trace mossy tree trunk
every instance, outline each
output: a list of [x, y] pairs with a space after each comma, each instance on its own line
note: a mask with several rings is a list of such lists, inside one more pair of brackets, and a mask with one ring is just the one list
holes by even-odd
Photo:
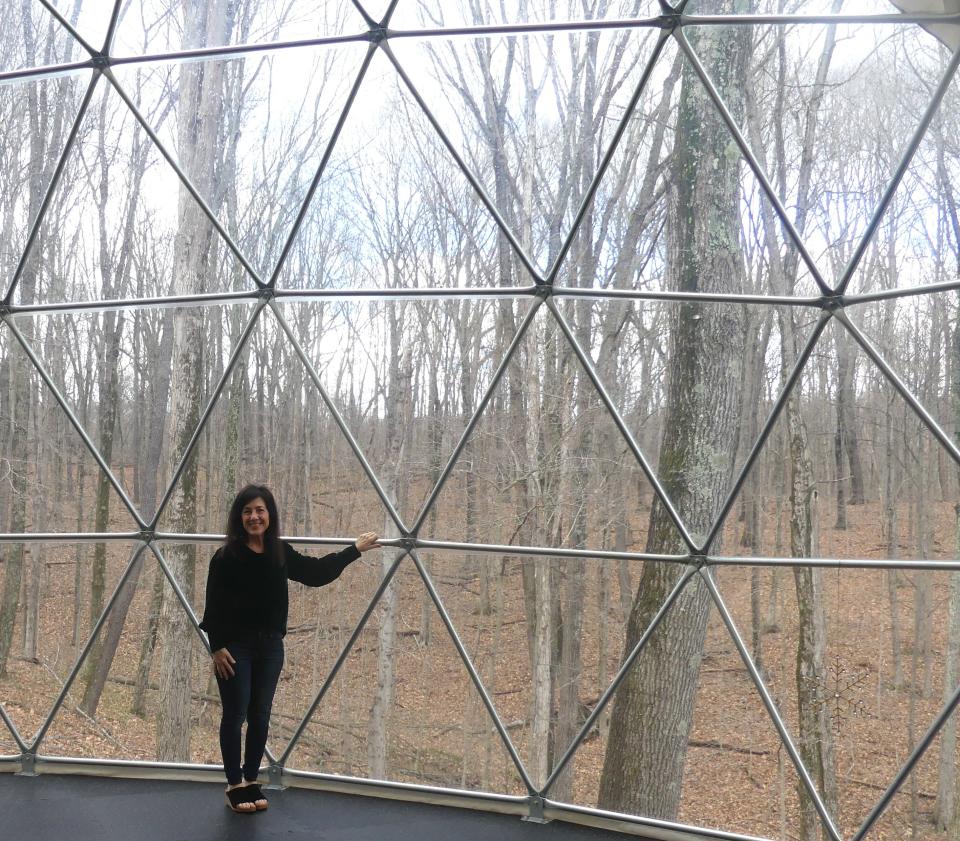
[[[709, 596], [703, 583], [695, 579], [686, 589], [621, 686], [614, 701], [598, 801], [601, 808], [672, 820], [678, 814], [685, 760], [709, 610]], [[671, 333], [665, 428], [659, 459], [660, 477], [694, 536], [706, 534], [730, 483], [726, 454], [735, 446], [743, 334], [742, 315], [733, 309], [686, 304], [679, 306]], [[728, 131], [691, 67], [685, 66], [682, 74], [669, 224], [672, 288], [690, 292], [741, 292], [744, 274], [739, 242], [739, 159]], [[750, 54], [750, 33], [703, 32], [689, 35], [694, 49], [714, 71], [714, 82], [737, 117], [742, 111], [740, 88]], [[628, 623], [625, 652], [632, 649], [676, 582], [678, 571], [674, 565], [646, 564], [642, 574]], [[651, 513], [647, 552], [685, 553], [686, 549], [663, 505], [655, 501]]]

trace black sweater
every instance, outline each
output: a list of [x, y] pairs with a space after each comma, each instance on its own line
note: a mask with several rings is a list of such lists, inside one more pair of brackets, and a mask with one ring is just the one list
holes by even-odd
[[221, 547], [212, 558], [209, 566], [204, 613], [200, 627], [208, 634], [211, 650], [216, 651], [234, 641], [248, 640], [259, 631], [277, 631], [284, 636], [287, 629], [288, 605], [287, 578], [314, 587], [326, 585], [337, 579], [346, 567], [361, 556], [355, 545], [319, 558], [302, 555], [283, 541], [284, 563], [281, 567], [273, 563], [263, 554], [257, 553], [244, 545], [235, 548]]

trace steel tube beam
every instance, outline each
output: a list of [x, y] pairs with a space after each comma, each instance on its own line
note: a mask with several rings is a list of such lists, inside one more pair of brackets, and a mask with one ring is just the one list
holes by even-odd
[[237, 44], [203, 47], [130, 56], [110, 56], [108, 62], [111, 67], [136, 66], [145, 64], [180, 63], [191, 61], [240, 59], [252, 55], [297, 49], [314, 48], [325, 48], [351, 44], [360, 45], [369, 43], [370, 37], [366, 31], [350, 35], [342, 35], [280, 41]]
[[76, 75], [96, 69], [96, 65], [91, 58], [80, 62], [72, 62], [55, 65], [47, 65], [0, 72], [0, 85], [9, 85], [40, 81], [49, 79]]
[[597, 703], [571, 744], [554, 768], [539, 794], [544, 798], [583, 742], [593, 725], [623, 681], [639, 655], [663, 619], [669, 611], [690, 580], [697, 573], [697, 568], [691, 566], [681, 574], [667, 598], [620, 667], [610, 684], [600, 697]]
[[312, 362], [307, 356], [275, 302], [271, 301], [271, 310], [285, 333], [291, 345], [303, 364], [310, 378], [313, 382], [332, 417], [354, 453], [368, 479], [373, 486], [386, 510], [403, 536], [409, 534], [407, 527], [362, 450], [346, 423], [339, 410], [327, 393]]
[[413, 525], [410, 534], [417, 535], [451, 473], [456, 463], [483, 414], [511, 361], [533, 321], [542, 301], [538, 297], [528, 311], [499, 364], [485, 392], [439, 476]]
[[100, 52], [105, 55], [109, 55], [112, 50], [112, 46], [114, 41], [120, 11], [123, 0], [115, 0], [109, 21], [107, 30], [102, 48]]
[[842, 296], [845, 307], [888, 300], [954, 291], [960, 288], [960, 280], [957, 280], [896, 289], [882, 290], [876, 292]]
[[172, 308], [183, 306], [190, 306], [194, 307], [244, 301], [254, 302], [260, 299], [261, 293], [256, 290], [245, 292], [204, 293], [192, 295], [122, 299], [107, 299], [98, 301], [68, 302], [48, 304], [10, 305], [7, 311], [12, 315], [58, 313], [63, 314], [128, 309]]
[[662, 839], [666, 841], [763, 841], [755, 836], [751, 836], [639, 816], [547, 800], [545, 806], [545, 812], [548, 816], [568, 820], [567, 816], [575, 815], [595, 819], [594, 821], [578, 821], [588, 825], [623, 830], [624, 825], [643, 828], [644, 832], [642, 837], [651, 841]]
[[706, 554], [722, 528], [730, 511], [763, 447], [799, 380], [804, 368], [831, 316], [830, 311], [824, 311], [801, 352], [781, 392], [771, 410], [761, 430], [757, 440], [754, 444], [711, 528], [699, 551]]
[[137, 540], [141, 539], [141, 532], [115, 532], [107, 533], [85, 532], [31, 532], [29, 533], [0, 533], [0, 542], [45, 543], [111, 542]]
[[843, 841], [818, 792], [793, 742], [770, 694], [744, 643], [734, 622], [709, 572], [703, 571], [700, 577], [705, 583], [727, 629], [775, 727], [817, 812], [832, 841]]
[[361, 16], [368, 27], [372, 29], [377, 26], [377, 23], [370, 15], [358, 0], [349, 0], [355, 9]]
[[504, 544], [481, 544], [413, 538], [414, 548], [430, 550], [501, 554], [576, 558], [602, 560], [652, 561], [685, 565], [690, 563], [690, 555], [678, 555], [613, 551], [596, 549], [580, 549]]
[[[664, 15], [642, 18], [514, 23], [415, 29], [389, 29], [382, 31], [385, 38], [395, 40], [416, 40], [533, 35], [570, 32], [589, 32], [637, 29], [669, 29], [675, 27], [707, 26], [890, 25], [957, 24], [960, 18], [956, 13], [925, 13], [903, 14], [887, 14], [789, 15]], [[258, 53], [278, 52], [289, 49], [325, 47], [368, 43], [371, 39], [370, 32], [361, 30], [355, 34], [205, 47], [129, 56], [105, 55], [99, 57], [109, 67], [214, 59], [235, 59]], [[97, 67], [92, 60], [0, 72], [0, 84], [12, 81], [64, 75]], [[39, 0], [59, 21], [91, 56], [97, 55], [97, 50], [86, 42], [47, 0]], [[379, 28], [378, 24], [367, 16], [368, 28]]]
[[[413, 287], [391, 288], [333, 287], [311, 289], [275, 289], [274, 298], [281, 301], [297, 301], [349, 299], [417, 300], [474, 298], [495, 299], [533, 297], [537, 295], [538, 285], [511, 287]], [[263, 297], [259, 290], [252, 289], [247, 291], [89, 301], [77, 301], [24, 305], [10, 304], [7, 311], [13, 315], [32, 314], [98, 312], [107, 310], [165, 308], [184, 306], [205, 306], [244, 301], [256, 302]], [[824, 308], [824, 297], [800, 297], [697, 293], [616, 289], [582, 289], [553, 286], [553, 297], [645, 301], [719, 303], [739, 305], [784, 306], [804, 308]], [[886, 299], [926, 294], [924, 289], [911, 288], [903, 290], [891, 290], [865, 296], [846, 296], [845, 303], [852, 305]], [[960, 281], [931, 285], [931, 292], [944, 292], [960, 288]]]
[[536, 787], [533, 783], [483, 683], [438, 594], [430, 576], [422, 564], [415, 550], [411, 550], [410, 555], [433, 602], [451, 638], [475, 688], [478, 692], [487, 711], [525, 786], [530, 794], [536, 794]]
[[[362, 794], [364, 789], [372, 789], [419, 794], [444, 798], [464, 798], [481, 803], [507, 804], [522, 808], [528, 801], [528, 797], [522, 796], [442, 787], [333, 774], [285, 768], [284, 775], [292, 779], [314, 780], [332, 783], [338, 788], [347, 789]], [[522, 814], [521, 810], [517, 808], [515, 813]]]
[[368, 605], [361, 616], [342, 650], [338, 656], [304, 716], [299, 723], [286, 747], [276, 762], [283, 767], [317, 708], [348, 657], [371, 615], [379, 603], [385, 591], [392, 581], [401, 562], [409, 554], [406, 551], [399, 553], [381, 580]]
[[669, 496], [650, 466], [633, 436], [607, 392], [594, 369], [592, 361], [580, 345], [566, 321], [552, 300], [548, 299], [547, 304], [574, 352], [597, 391], [607, 410], [658, 497], [682, 538], [692, 553], [696, 552], [697, 548], [694, 540], [687, 529]]
[[298, 289], [277, 289], [274, 296], [279, 300], [296, 300], [356, 298], [391, 299], [418, 299], [477, 298], [517, 298], [536, 296], [538, 285], [515, 286], [513, 287], [485, 287], [481, 286], [461, 287], [436, 287], [430, 288], [416, 287], [370, 288], [346, 287], [342, 288]]
[[52, 722], [64, 701], [71, 687], [95, 642], [124, 585], [129, 578], [147, 544], [141, 542], [134, 550], [110, 597], [93, 627], [87, 640], [62, 687], [52, 707], [29, 747], [29, 752], [36, 753]]
[[945, 561], [918, 559], [854, 559], [771, 557], [753, 556], [709, 556], [706, 561], [707, 566], [743, 567], [743, 566], [803, 568], [919, 570], [944, 572], [960, 571], [960, 560]]
[[824, 300], [822, 296], [808, 296], [804, 297], [723, 293], [684, 292], [664, 290], [648, 290], [560, 287], [553, 285], [553, 297], [573, 298], [642, 300], [689, 303], [724, 303], [740, 305], [781, 306], [822, 308]]
[[244, 328], [217, 384], [199, 420], [198, 425], [180, 458], [179, 462], [149, 525], [149, 529], [155, 529], [167, 505], [211, 414], [224, 388], [231, 377], [259, 317], [266, 305], [265, 300], [257, 306]]

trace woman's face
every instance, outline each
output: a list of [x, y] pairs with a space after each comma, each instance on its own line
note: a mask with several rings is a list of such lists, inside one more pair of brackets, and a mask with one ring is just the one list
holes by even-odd
[[244, 506], [241, 513], [243, 527], [249, 537], [255, 537], [262, 538], [270, 524], [269, 515], [265, 502], [262, 498], [257, 497]]

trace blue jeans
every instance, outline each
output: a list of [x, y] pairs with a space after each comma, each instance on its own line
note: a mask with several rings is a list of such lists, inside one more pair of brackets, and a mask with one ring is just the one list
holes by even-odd
[[[224, 769], [228, 784], [235, 785], [244, 780], [255, 782], [265, 750], [273, 699], [284, 660], [283, 640], [278, 632], [264, 632], [251, 637], [249, 641], [238, 641], [227, 644], [226, 648], [235, 660], [233, 676], [225, 679], [216, 677], [223, 707], [219, 736]], [[243, 762], [241, 767], [241, 731], [245, 720], [247, 725]]]

